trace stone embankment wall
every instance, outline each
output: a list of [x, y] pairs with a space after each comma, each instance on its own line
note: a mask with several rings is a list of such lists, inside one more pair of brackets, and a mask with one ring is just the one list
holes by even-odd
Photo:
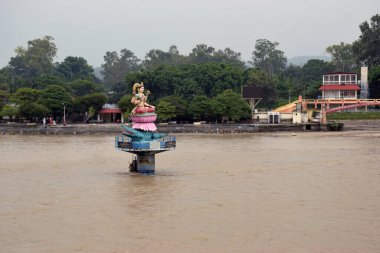
[[[199, 125], [187, 124], [176, 124], [170, 125], [158, 124], [157, 127], [159, 132], [172, 133], [244, 133], [267, 132], [288, 131], [304, 131], [308, 130], [313, 131], [317, 131], [321, 130], [318, 124], [290, 124], [287, 123], [283, 124], [203, 124]], [[119, 124], [70, 124], [64, 127], [61, 125], [44, 127], [40, 125], [14, 124], [0, 124], [0, 134], [42, 134], [46, 135], [85, 134], [117, 134], [121, 133], [122, 129]], [[380, 131], [380, 120], [342, 120], [337, 122], [344, 123], [344, 131], [351, 130], [349, 131], [357, 130]]]
[[[303, 131], [307, 130], [316, 131], [320, 130], [319, 125], [315, 124], [311, 125], [299, 124], [204, 124], [198, 125], [186, 124], [164, 125], [158, 124], [157, 126], [159, 132], [168, 133], [217, 133], [221, 134], [226, 133], [244, 133], [265, 132], [288, 131]], [[66, 126], [59, 125], [55, 126], [49, 126], [45, 127], [41, 125], [11, 124], [0, 124], [0, 134], [26, 134], [35, 135], [41, 134], [45, 135], [86, 134], [119, 134], [123, 131], [119, 124], [70, 124]]]
[[380, 120], [338, 120], [335, 122], [343, 123], [344, 125], [344, 129], [353, 131], [354, 130], [361, 130], [372, 131], [370, 130], [376, 131], [380, 131]]

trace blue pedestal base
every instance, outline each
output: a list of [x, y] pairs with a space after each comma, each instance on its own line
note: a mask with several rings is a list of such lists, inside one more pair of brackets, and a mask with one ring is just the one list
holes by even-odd
[[155, 174], [155, 154], [167, 151], [172, 150], [176, 147], [176, 138], [173, 136], [167, 136], [153, 140], [147, 141], [137, 141], [125, 136], [116, 136], [115, 141], [115, 147], [120, 150], [127, 152], [132, 153], [136, 155], [136, 159], [132, 161], [130, 167], [130, 171], [133, 172], [148, 174]]
[[147, 153], [145, 153], [137, 154], [136, 161], [136, 172], [140, 173], [149, 174], [154, 174], [155, 172], [155, 155], [153, 154], [148, 154], [150, 153], [149, 151], [147, 155]]

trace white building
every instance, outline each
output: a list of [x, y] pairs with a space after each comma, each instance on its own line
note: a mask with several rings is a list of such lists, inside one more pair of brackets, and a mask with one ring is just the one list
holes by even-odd
[[360, 88], [358, 84], [357, 74], [351, 73], [338, 72], [336, 73], [332, 73], [323, 75], [323, 85], [318, 89], [322, 91], [322, 99], [358, 99], [358, 91], [360, 91]]

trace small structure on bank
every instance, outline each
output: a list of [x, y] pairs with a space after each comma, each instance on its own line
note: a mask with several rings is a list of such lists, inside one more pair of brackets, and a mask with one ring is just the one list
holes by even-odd
[[97, 118], [97, 122], [100, 123], [100, 122], [105, 123], [124, 123], [124, 120], [122, 110], [119, 108], [118, 108], [116, 104], [105, 104], [99, 112], [98, 111]]
[[135, 172], [153, 174], [155, 173], [155, 154], [162, 152], [171, 150], [176, 147], [176, 138], [165, 133], [158, 133], [157, 128], [154, 122], [157, 118], [155, 111], [155, 107], [147, 103], [147, 99], [149, 94], [149, 90], [144, 95], [144, 87], [143, 83], [135, 83], [133, 87], [133, 96], [131, 101], [136, 107], [132, 110], [131, 115], [132, 127], [122, 125], [123, 131], [121, 136], [116, 136], [115, 143], [115, 147], [120, 150], [131, 153], [136, 155], [129, 167], [130, 167], [130, 171]]
[[319, 90], [322, 91], [322, 99], [358, 99], [358, 91], [360, 91], [360, 87], [358, 85], [357, 74], [353, 73], [337, 72], [339, 73], [330, 73], [323, 76], [323, 83]]

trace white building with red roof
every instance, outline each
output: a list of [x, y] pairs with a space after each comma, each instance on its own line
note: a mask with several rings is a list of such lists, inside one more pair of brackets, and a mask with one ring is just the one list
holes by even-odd
[[361, 88], [358, 84], [357, 74], [351, 73], [338, 72], [336, 73], [330, 73], [323, 76], [323, 85], [319, 89], [322, 93], [322, 99], [358, 99], [358, 92]]
[[122, 110], [119, 108], [118, 108], [116, 104], [104, 104], [102, 108], [98, 113], [97, 118], [97, 122], [110, 123], [124, 123], [124, 119]]

